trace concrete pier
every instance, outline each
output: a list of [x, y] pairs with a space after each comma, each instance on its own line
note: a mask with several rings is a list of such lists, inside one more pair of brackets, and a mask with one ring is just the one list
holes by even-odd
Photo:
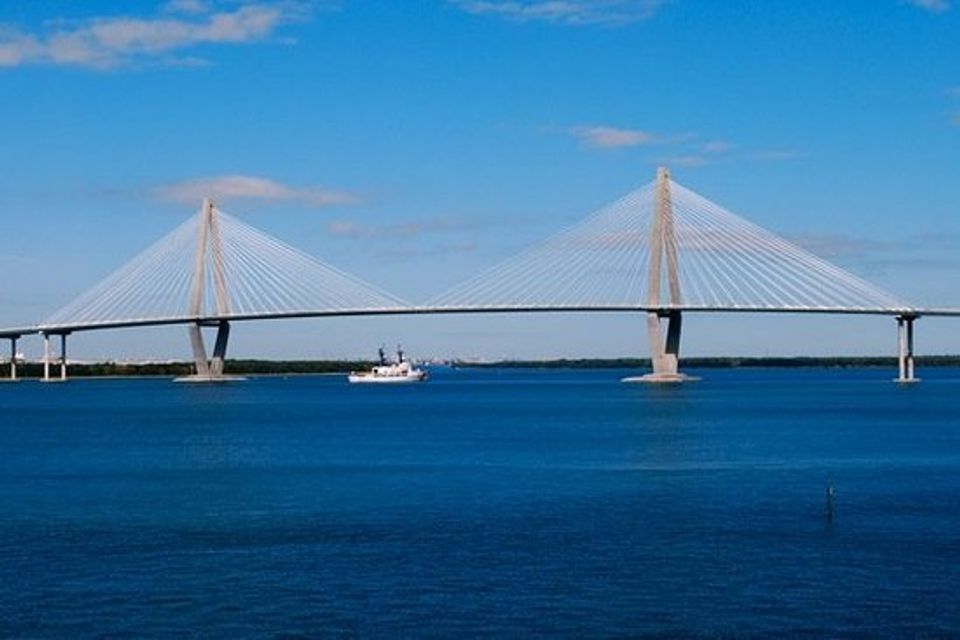
[[914, 323], [918, 316], [912, 315], [902, 315], [897, 317], [898, 333], [898, 378], [895, 380], [899, 383], [914, 383], [919, 381], [915, 374], [914, 337]]
[[8, 336], [10, 343], [9, 381], [17, 381], [18, 377], [17, 364], [17, 344], [20, 337], [21, 336], [13, 335]]
[[61, 341], [60, 356], [60, 381], [67, 381], [67, 334], [65, 333], [60, 334]]
[[46, 333], [42, 333], [44, 347], [43, 358], [43, 376], [42, 380], [45, 382], [50, 382], [50, 360], [51, 356], [50, 343], [50, 335]]
[[[43, 375], [41, 380], [44, 382], [63, 382], [67, 380], [67, 340], [68, 332], [53, 334], [45, 332], [41, 333], [43, 340]], [[57, 361], [59, 368], [59, 374], [55, 379], [51, 375], [51, 365], [53, 360], [53, 356], [50, 341], [51, 335], [59, 335], [60, 339], [60, 353]]]
[[[195, 323], [190, 326], [190, 335], [194, 358], [196, 371], [194, 375], [176, 378], [175, 382], [188, 382], [195, 383], [240, 381], [247, 379], [241, 376], [232, 376], [224, 375], [224, 366], [230, 330], [230, 325], [227, 320], [207, 323]], [[208, 359], [202, 332], [203, 326], [217, 326], [217, 331], [212, 358]]]
[[218, 326], [217, 331], [213, 354], [209, 367], [211, 376], [219, 377], [223, 376], [225, 358], [229, 336], [230, 328], [229, 322], [225, 321], [221, 321]]

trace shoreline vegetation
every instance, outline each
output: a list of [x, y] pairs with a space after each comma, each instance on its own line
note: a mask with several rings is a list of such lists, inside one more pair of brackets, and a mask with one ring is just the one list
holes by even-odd
[[[682, 366], [689, 369], [756, 368], [818, 368], [897, 367], [896, 357], [880, 356], [858, 356], [854, 357], [693, 357], [681, 359]], [[356, 370], [366, 370], [374, 365], [374, 361], [358, 360], [272, 360], [232, 359], [225, 362], [225, 372], [234, 375], [300, 375], [343, 374]], [[451, 361], [442, 365], [458, 369], [526, 368], [535, 369], [649, 369], [649, 360], [645, 358], [588, 358], [576, 359], [477, 361]], [[191, 375], [194, 369], [192, 361], [181, 362], [131, 363], [106, 362], [98, 363], [69, 363], [69, 377], [171, 377]], [[960, 366], [960, 355], [917, 356], [916, 363], [918, 367], [943, 367]], [[42, 376], [42, 364], [34, 362], [18, 364], [18, 378], [37, 378]], [[59, 376], [59, 363], [51, 363], [51, 376]], [[8, 364], [3, 362], [0, 366], [0, 377], [4, 374], [3, 370]]]
[[[873, 367], [897, 367], [897, 357], [890, 356], [787, 357], [776, 356], [764, 357], [743, 357], [725, 356], [721, 357], [680, 357], [680, 363], [683, 368], [723, 369], [728, 368], [850, 368]], [[566, 359], [544, 360], [455, 363], [452, 365], [459, 368], [512, 368], [569, 369], [641, 369], [650, 367], [650, 360], [646, 358], [615, 358], [611, 359]], [[960, 355], [933, 355], [931, 356], [915, 356], [916, 367], [947, 367], [960, 366]]]

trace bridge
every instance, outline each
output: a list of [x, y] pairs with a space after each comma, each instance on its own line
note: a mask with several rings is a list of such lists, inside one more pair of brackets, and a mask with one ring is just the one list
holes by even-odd
[[[674, 382], [686, 379], [678, 369], [683, 314], [704, 312], [753, 313], [856, 314], [889, 316], [897, 320], [899, 382], [915, 382], [914, 321], [923, 316], [958, 316], [960, 309], [920, 309], [729, 211], [672, 180], [667, 170], [660, 168], [654, 180], [538, 244], [424, 303], [414, 304], [352, 276], [230, 216], [206, 198], [196, 214], [97, 285], [35, 326], [0, 329], [0, 337], [11, 342], [10, 379], [17, 379], [17, 341], [25, 335], [39, 334], [44, 340], [44, 380], [51, 381], [51, 338], [60, 337], [59, 380], [67, 378], [67, 338], [74, 333], [130, 327], [186, 325], [198, 381], [222, 381], [231, 322], [289, 318], [429, 314], [620, 312], [645, 314], [653, 372], [636, 379], [647, 382]], [[216, 329], [213, 352], [208, 356], [203, 328]]]

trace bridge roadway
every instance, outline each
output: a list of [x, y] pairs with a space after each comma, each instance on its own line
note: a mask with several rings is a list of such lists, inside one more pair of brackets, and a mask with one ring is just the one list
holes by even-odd
[[155, 326], [200, 324], [213, 325], [223, 321], [240, 321], [307, 318], [418, 315], [487, 314], [500, 313], [607, 313], [616, 312], [655, 313], [665, 316], [677, 311], [688, 313], [765, 313], [839, 315], [874, 315], [911, 318], [930, 317], [960, 317], [960, 308], [925, 308], [907, 307], [898, 309], [882, 308], [813, 307], [687, 306], [608, 305], [592, 306], [524, 306], [504, 305], [500, 306], [446, 307], [418, 306], [387, 308], [294, 311], [198, 316], [183, 316], [160, 318], [135, 319], [83, 324], [38, 325], [0, 329], [0, 338], [8, 339], [37, 334], [60, 335], [86, 331]]

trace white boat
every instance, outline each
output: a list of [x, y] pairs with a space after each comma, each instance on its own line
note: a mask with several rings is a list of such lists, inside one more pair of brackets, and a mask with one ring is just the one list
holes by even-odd
[[391, 384], [421, 382], [427, 380], [428, 376], [427, 372], [416, 368], [409, 362], [405, 360], [403, 350], [398, 348], [397, 361], [389, 364], [386, 360], [383, 348], [379, 348], [379, 365], [372, 367], [369, 371], [357, 372], [350, 372], [347, 379], [351, 383], [372, 383]]

